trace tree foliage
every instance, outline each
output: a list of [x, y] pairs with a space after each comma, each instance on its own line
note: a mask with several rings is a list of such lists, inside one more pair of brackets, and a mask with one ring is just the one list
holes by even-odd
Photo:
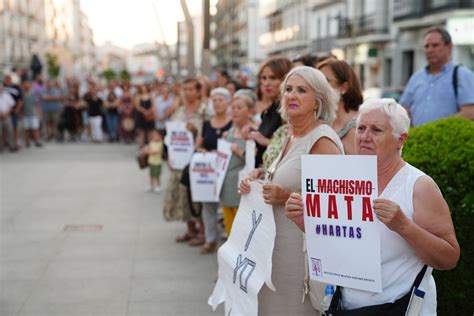
[[103, 71], [102, 75], [106, 80], [108, 82], [112, 80], [116, 79], [117, 75], [116, 75], [115, 71], [109, 68]]
[[131, 78], [131, 74], [125, 69], [123, 69], [120, 73], [119, 75], [120, 79], [120, 80], [125, 81], [129, 81]]
[[47, 70], [49, 78], [54, 79], [58, 77], [59, 76], [61, 67], [59, 63], [58, 56], [53, 53], [47, 53], [46, 56]]

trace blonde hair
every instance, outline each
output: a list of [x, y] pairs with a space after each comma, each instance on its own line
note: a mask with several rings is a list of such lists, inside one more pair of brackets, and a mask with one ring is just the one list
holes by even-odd
[[237, 100], [242, 100], [249, 110], [251, 110], [255, 107], [255, 103], [253, 99], [250, 95], [244, 94], [243, 93], [239, 94], [236, 93], [232, 99], [232, 101]]
[[[285, 88], [288, 80], [291, 76], [296, 75], [301, 76], [316, 94], [316, 98], [319, 104], [318, 110], [315, 114], [316, 119], [320, 119], [331, 126], [336, 117], [337, 100], [338, 96], [329, 84], [322, 72], [314, 68], [306, 66], [302, 66], [294, 68], [289, 72], [280, 86], [281, 94], [283, 96], [285, 92]], [[288, 120], [286, 109], [285, 99], [281, 98], [280, 113], [285, 120]]]

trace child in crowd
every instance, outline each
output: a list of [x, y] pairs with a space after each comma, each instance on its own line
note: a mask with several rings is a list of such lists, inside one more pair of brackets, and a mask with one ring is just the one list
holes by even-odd
[[148, 162], [150, 170], [150, 187], [147, 191], [161, 192], [160, 179], [162, 161], [163, 147], [163, 135], [156, 130], [152, 130], [151, 135], [151, 139], [147, 146], [144, 149], [148, 156]]
[[42, 146], [40, 139], [40, 134], [39, 129], [40, 125], [39, 121], [40, 113], [40, 105], [38, 97], [33, 91], [31, 87], [31, 83], [29, 81], [25, 81], [22, 83], [23, 97], [23, 120], [25, 143], [26, 147], [30, 147], [30, 138], [32, 138], [36, 146], [38, 147]]

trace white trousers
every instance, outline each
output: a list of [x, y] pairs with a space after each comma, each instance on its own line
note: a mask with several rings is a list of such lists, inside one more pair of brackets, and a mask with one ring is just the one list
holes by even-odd
[[100, 116], [92, 116], [90, 117], [89, 118], [89, 124], [90, 122], [92, 140], [95, 141], [102, 141], [103, 137], [102, 128], [102, 117]]

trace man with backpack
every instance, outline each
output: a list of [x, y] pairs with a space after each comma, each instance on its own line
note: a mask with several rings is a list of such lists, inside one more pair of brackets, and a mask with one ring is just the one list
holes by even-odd
[[424, 38], [424, 50], [428, 65], [424, 68], [413, 74], [408, 83], [400, 100], [400, 102], [407, 110], [410, 114], [413, 126], [417, 126], [443, 118], [454, 115], [461, 116], [474, 120], [474, 73], [465, 67], [457, 65], [450, 61], [453, 46], [450, 35], [443, 27], [433, 27], [426, 32]]

